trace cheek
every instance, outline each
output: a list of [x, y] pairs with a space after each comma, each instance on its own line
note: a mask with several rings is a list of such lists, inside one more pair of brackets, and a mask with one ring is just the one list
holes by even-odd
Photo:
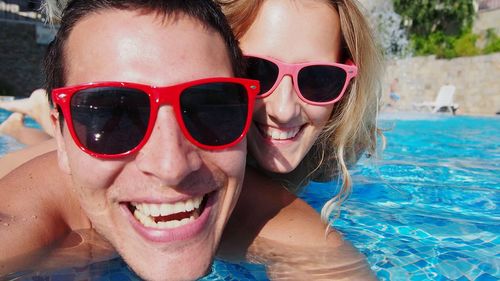
[[232, 148], [221, 151], [211, 152], [207, 153], [206, 159], [209, 159], [209, 161], [226, 175], [231, 178], [243, 179], [243, 177], [246, 164], [246, 158], [247, 150], [246, 152], [247, 143], [246, 139], [245, 139]]
[[72, 140], [66, 141], [66, 149], [71, 176], [74, 184], [84, 191], [88, 188], [88, 191], [104, 189], [110, 186], [124, 165], [121, 161], [107, 161], [92, 157], [81, 150], [76, 146]]
[[329, 120], [331, 116], [333, 109], [333, 105], [323, 106], [317, 106], [307, 105], [304, 107], [304, 112], [312, 125], [321, 127], [325, 125]]
[[262, 99], [256, 99], [254, 107], [252, 119], [255, 120], [257, 120], [261, 118], [266, 116], [266, 111], [264, 103]]

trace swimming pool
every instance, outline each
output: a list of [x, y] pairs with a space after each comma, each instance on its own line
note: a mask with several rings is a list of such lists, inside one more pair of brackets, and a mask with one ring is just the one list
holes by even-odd
[[[500, 213], [498, 209], [500, 182], [500, 118], [452, 117], [451, 116], [425, 116], [420, 120], [382, 120], [383, 127], [394, 126], [393, 130], [386, 133], [388, 144], [381, 161], [374, 166], [363, 160], [354, 171], [354, 192], [345, 206], [340, 219], [334, 223], [356, 247], [366, 255], [370, 264], [381, 280], [498, 280], [500, 276]], [[318, 208], [327, 195], [319, 193], [317, 188], [303, 195], [307, 201]], [[415, 115], [410, 118], [418, 118], [423, 116]]]
[[[381, 123], [385, 128], [394, 127], [386, 133], [388, 144], [381, 160], [362, 159], [353, 171], [355, 184], [352, 195], [344, 205], [341, 216], [333, 223], [356, 247], [368, 257], [368, 261], [380, 280], [498, 280], [500, 276], [500, 214], [498, 210], [500, 182], [500, 118], [455, 117], [443, 115], [402, 115], [382, 118]], [[85, 268], [67, 269], [49, 273], [41, 273], [35, 278], [31, 272], [21, 272], [10, 277], [25, 276], [26, 280], [75, 280], [83, 273], [91, 280], [134, 280], [135, 276], [127, 268], [121, 259], [93, 264]], [[234, 264], [215, 261], [211, 274], [203, 280], [267, 280], [262, 265]], [[327, 199], [334, 195], [337, 189], [335, 183], [324, 184], [314, 183], [307, 188], [301, 197], [318, 210]], [[6, 151], [14, 149], [19, 145], [3, 136], [0, 139], [0, 157]], [[0, 120], [4, 120], [6, 112], [0, 110]], [[399, 120], [405, 116], [407, 120]]]

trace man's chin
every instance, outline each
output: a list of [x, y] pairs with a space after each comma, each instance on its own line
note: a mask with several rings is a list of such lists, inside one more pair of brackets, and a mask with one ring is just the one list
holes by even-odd
[[207, 246], [202, 249], [194, 250], [192, 249], [181, 252], [183, 253], [174, 254], [171, 252], [160, 253], [160, 252], [150, 254], [144, 253], [144, 255], [131, 257], [124, 254], [122, 254], [126, 262], [133, 271], [144, 280], [196, 280], [206, 275], [210, 268], [214, 254], [211, 246]]
[[195, 280], [205, 275], [210, 268], [219, 239], [217, 230], [216, 207], [214, 210], [212, 200], [209, 200], [198, 218], [188, 224], [171, 229], [158, 229], [144, 226], [137, 220], [128, 216], [128, 222], [131, 226], [127, 236], [115, 237], [115, 247], [119, 253], [132, 270], [143, 279], [148, 280]]

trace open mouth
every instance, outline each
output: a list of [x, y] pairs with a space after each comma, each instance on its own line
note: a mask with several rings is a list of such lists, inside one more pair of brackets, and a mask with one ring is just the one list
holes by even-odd
[[161, 229], [170, 229], [180, 227], [190, 223], [199, 218], [205, 209], [206, 203], [211, 193], [202, 196], [191, 198], [187, 200], [173, 203], [165, 203], [155, 204], [157, 203], [130, 202], [126, 205], [135, 218], [139, 222], [146, 227]]
[[264, 138], [272, 140], [280, 141], [291, 140], [297, 137], [301, 131], [302, 131], [305, 126], [306, 125], [287, 128], [278, 128], [272, 127], [257, 123], [255, 123], [259, 131]]

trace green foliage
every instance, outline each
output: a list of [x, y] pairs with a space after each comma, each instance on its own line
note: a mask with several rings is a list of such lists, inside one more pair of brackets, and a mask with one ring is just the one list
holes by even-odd
[[454, 36], [446, 35], [441, 32], [436, 32], [425, 38], [420, 36], [411, 36], [412, 46], [415, 51], [415, 55], [419, 56], [428, 55], [435, 55], [439, 58], [445, 58], [449, 59], [457, 57], [467, 57], [496, 52], [500, 51], [500, 39], [494, 34], [495, 41], [488, 41], [486, 48], [482, 49], [477, 47], [477, 42], [479, 38], [479, 35], [473, 33], [470, 30], [459, 36]]
[[479, 39], [479, 35], [473, 33], [469, 30], [461, 35], [457, 36], [446, 35], [441, 32], [437, 32], [433, 33], [427, 37], [419, 36], [411, 36], [410, 40], [412, 49], [414, 50], [414, 54], [418, 56], [429, 55], [435, 55], [439, 58], [445, 58], [449, 59], [457, 57], [470, 56], [500, 52], [500, 38], [493, 29], [487, 32], [485, 39], [486, 43], [484, 48], [479, 48], [477, 42]]
[[451, 58], [465, 56], [470, 56], [500, 52], [500, 39], [493, 29], [487, 31], [484, 48], [477, 47], [480, 36], [471, 32], [475, 14], [473, 0], [393, 0], [395, 11], [403, 17], [403, 27], [408, 31], [410, 38], [410, 44], [415, 55], [435, 55], [439, 58]]
[[478, 38], [478, 35], [473, 33], [469, 31], [469, 32], [463, 34], [459, 37], [456, 40], [453, 45], [453, 49], [457, 57], [466, 56], [472, 56], [477, 55], [481, 53], [480, 49], [476, 47], [476, 43]]
[[486, 44], [483, 50], [483, 54], [488, 54], [498, 52], [500, 52], [500, 38], [496, 33], [494, 29], [488, 29], [486, 35]]
[[410, 35], [423, 36], [428, 36], [436, 32], [441, 32], [447, 35], [459, 35], [472, 27], [475, 15], [473, 0], [393, 0], [394, 7], [395, 11], [403, 17], [403, 26], [409, 31]]
[[436, 32], [427, 37], [415, 35], [411, 37], [412, 46], [415, 51], [415, 55], [419, 56], [424, 55], [429, 55], [434, 54], [439, 57], [448, 57], [453, 55], [449, 52], [453, 49], [451, 48], [454, 42], [453, 37], [447, 36], [440, 32]]

